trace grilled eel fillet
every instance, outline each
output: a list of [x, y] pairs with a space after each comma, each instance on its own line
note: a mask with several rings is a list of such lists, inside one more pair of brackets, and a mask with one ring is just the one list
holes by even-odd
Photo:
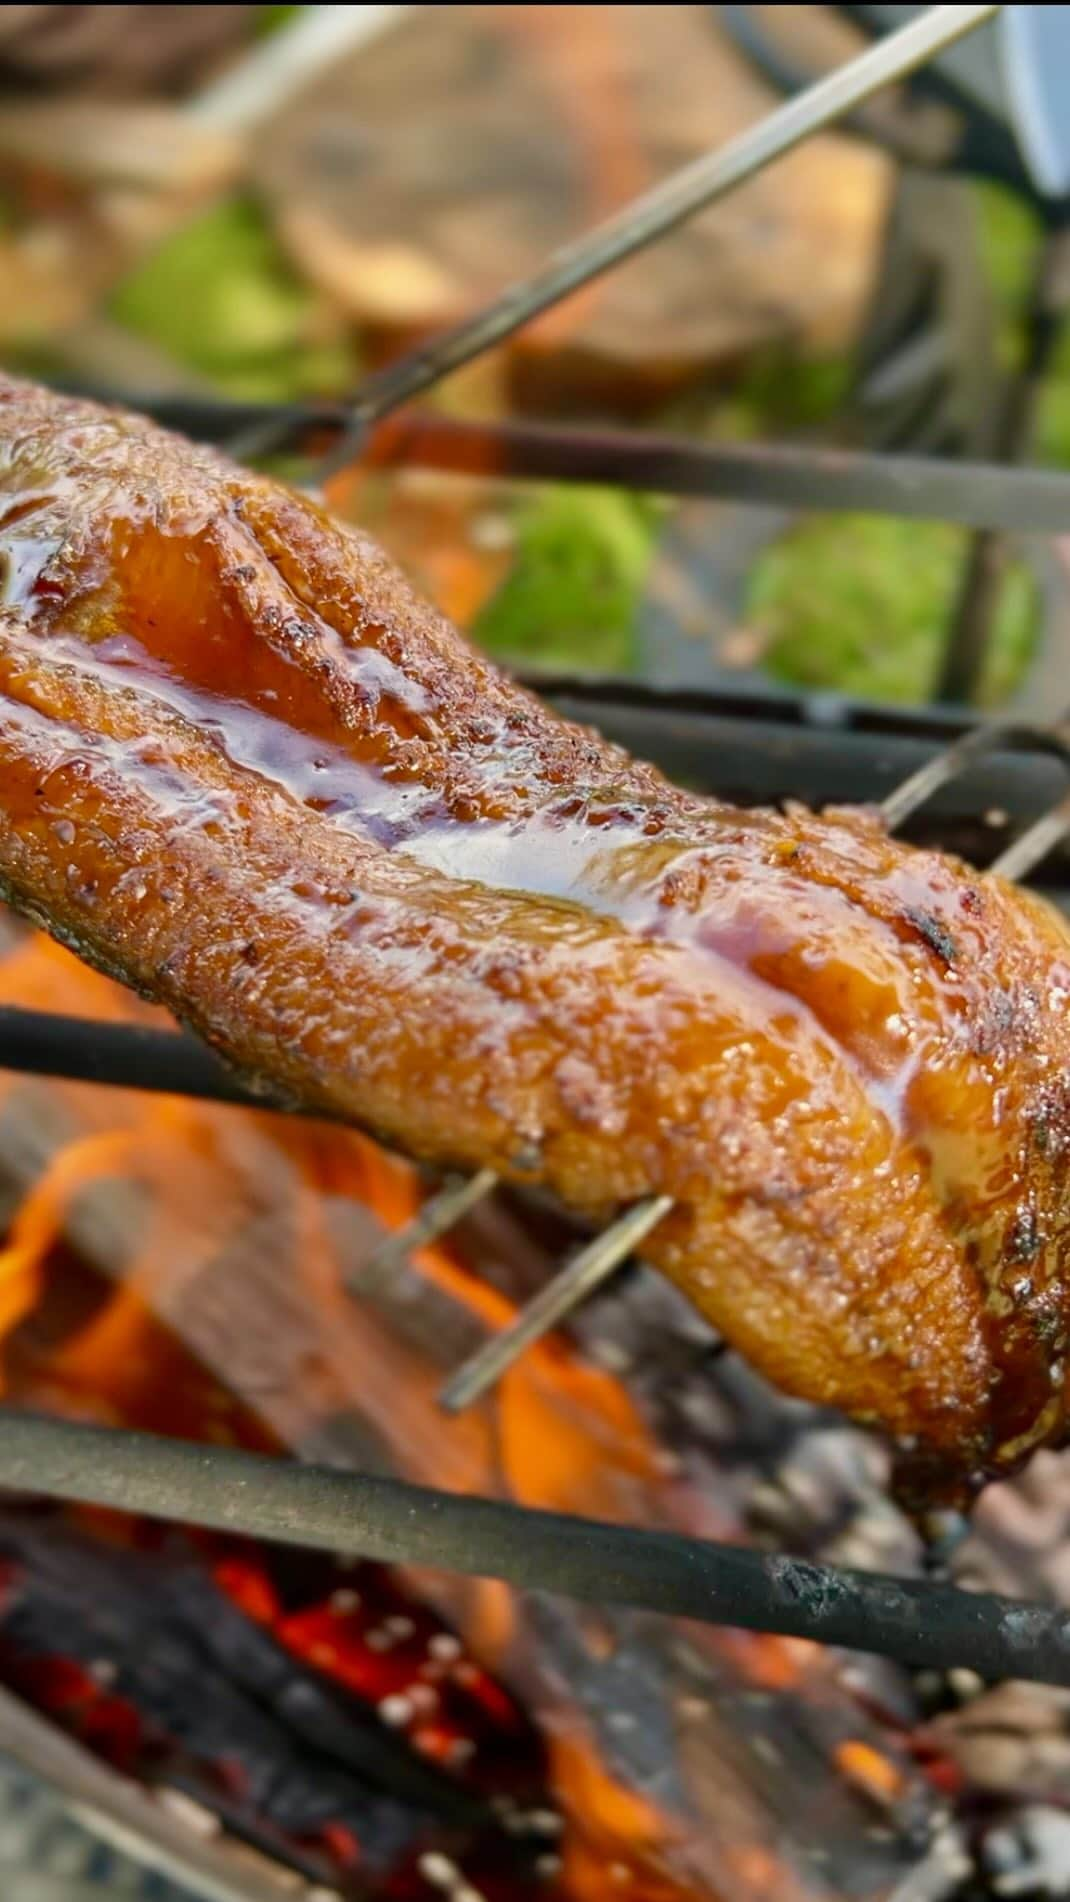
[[166, 1005], [243, 1070], [437, 1164], [492, 1167], [599, 1221], [655, 1192], [675, 1200], [644, 1252], [772, 1382], [889, 1431], [906, 1451], [916, 1496], [950, 1498], [1065, 1434], [1069, 1219], [1064, 1195], [1070, 1125], [1070, 942], [1065, 924], [1039, 900], [947, 857], [895, 843], [869, 812], [741, 811], [682, 792], [590, 731], [562, 721], [473, 652], [370, 543], [302, 498], [133, 417], [8, 381], [0, 384], [0, 544], [6, 571], [0, 642], [0, 889], [15, 905], [98, 966]]

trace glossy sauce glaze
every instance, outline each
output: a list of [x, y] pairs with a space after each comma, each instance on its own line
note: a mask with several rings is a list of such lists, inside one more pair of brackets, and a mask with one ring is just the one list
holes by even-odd
[[1036, 901], [943, 857], [897, 845], [867, 813], [744, 812], [687, 794], [514, 687], [411, 592], [378, 550], [287, 491], [135, 420], [9, 383], [0, 387], [0, 549], [6, 565], [0, 640], [0, 878], [12, 900], [102, 966], [167, 1004], [242, 1067], [440, 1164], [493, 1166], [598, 1220], [652, 1192], [676, 1199], [644, 1250], [772, 1380], [888, 1428], [910, 1450], [915, 1488], [949, 1496], [1064, 1432], [1068, 1324], [1066, 1160], [1070, 1128], [1070, 967], [1065, 926]]

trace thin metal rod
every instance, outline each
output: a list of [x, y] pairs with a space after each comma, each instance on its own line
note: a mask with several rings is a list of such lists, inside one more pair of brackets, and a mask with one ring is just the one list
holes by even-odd
[[[1001, 749], [1041, 751], [1056, 756], [1066, 768], [1070, 768], [1070, 749], [1065, 720], [1049, 727], [1017, 726], [993, 726], [974, 731], [937, 754], [891, 792], [881, 804], [880, 810], [889, 830], [895, 830], [927, 800], [986, 753]], [[992, 861], [987, 871], [1014, 882], [1028, 876], [1070, 832], [1070, 793], [1034, 821]]]
[[662, 1195], [643, 1201], [612, 1224], [583, 1249], [549, 1282], [503, 1331], [492, 1337], [455, 1372], [440, 1394], [440, 1404], [448, 1413], [465, 1409], [498, 1380], [529, 1346], [548, 1332], [615, 1272], [672, 1207], [673, 1197]]
[[417, 9], [406, 5], [310, 5], [294, 10], [294, 17], [276, 33], [258, 43], [241, 62], [232, 66], [183, 105], [180, 115], [191, 123], [212, 131], [248, 136], [326, 69], [391, 29]]
[[706, 443], [647, 431], [575, 428], [526, 422], [487, 423], [409, 414], [392, 419], [375, 436], [369, 457], [376, 467], [398, 463], [467, 474], [594, 484], [660, 493], [820, 511], [868, 512], [997, 528], [1022, 535], [1066, 534], [1070, 529], [1070, 477], [1065, 472], [1024, 468], [1010, 473], [999, 465], [763, 443], [737, 444]]
[[[822, 512], [873, 513], [999, 529], [1018, 535], [1061, 535], [1070, 531], [1070, 475], [1062, 471], [1029, 467], [1008, 469], [996, 464], [771, 443], [714, 444], [650, 431], [560, 426], [523, 421], [491, 422], [408, 413], [385, 422], [370, 447], [369, 459], [376, 467], [413, 466], [479, 476], [595, 485]], [[262, 433], [283, 422], [299, 437], [324, 429], [336, 434], [344, 428], [349, 414], [340, 404], [292, 409], [166, 392], [138, 395], [135, 406], [165, 426], [214, 445], [229, 441], [239, 430]], [[115, 404], [127, 401], [120, 391], [78, 391]]]
[[913, 1667], [968, 1666], [986, 1679], [1019, 1678], [1070, 1686], [1070, 1614], [1043, 1606], [884, 1574], [843, 1570], [668, 1532], [639, 1529], [414, 1486], [400, 1482], [220, 1447], [202, 1447], [143, 1434], [5, 1412], [0, 1427], [0, 1485], [18, 1491], [102, 1506], [313, 1549], [353, 1553], [381, 1562], [434, 1567], [603, 1604], [625, 1605], [716, 1624], [771, 1631], [885, 1655]]
[[180, 1884], [185, 1892], [206, 1902], [300, 1902], [290, 1870], [280, 1869], [278, 1880], [248, 1866], [248, 1858], [199, 1837], [151, 1796], [105, 1764], [4, 1688], [0, 1686], [0, 1750], [61, 1795], [73, 1816], [95, 1835], [134, 1855], [151, 1869]]
[[879, 810], [889, 830], [896, 830], [934, 794], [968, 769], [971, 764], [992, 751], [1035, 751], [1052, 755], [1070, 769], [1070, 742], [1055, 728], [1024, 724], [994, 725], [973, 731], [926, 762], [881, 801]]
[[[935, 793], [984, 755], [996, 750], [1039, 751], [1052, 755], [1070, 770], [1070, 743], [1066, 718], [1048, 727], [995, 725], [972, 732], [934, 756], [890, 793], [878, 808], [890, 831], [896, 829]], [[1070, 793], [1035, 820], [992, 861], [987, 870], [1012, 882], [1028, 876], [1070, 833]]]
[[1029, 875], [1070, 832], [1070, 793], [1054, 807], [1040, 817], [1003, 851], [987, 869], [1013, 882]]
[[440, 1238], [492, 1192], [500, 1179], [492, 1168], [485, 1168], [468, 1178], [449, 1182], [426, 1202], [414, 1219], [393, 1235], [365, 1262], [359, 1266], [347, 1277], [346, 1286], [354, 1294], [367, 1294], [384, 1285], [414, 1251]]
[[0, 1006], [0, 1069], [156, 1092], [179, 1094], [269, 1109], [277, 1104], [247, 1087], [204, 1045], [189, 1036], [123, 1022], [106, 1022], [11, 1006]]
[[[348, 461], [367, 427], [497, 344], [534, 318], [745, 182], [814, 133], [830, 125], [882, 87], [900, 79], [1000, 11], [997, 5], [935, 6], [788, 101], [726, 145], [684, 167], [575, 242], [557, 251], [531, 279], [513, 285], [482, 311], [366, 380], [350, 406], [350, 428], [323, 471]], [[265, 445], [249, 438], [235, 445], [235, 453], [250, 454]]]

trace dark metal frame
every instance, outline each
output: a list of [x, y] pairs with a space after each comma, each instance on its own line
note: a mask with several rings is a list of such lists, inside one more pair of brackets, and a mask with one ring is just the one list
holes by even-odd
[[[544, 425], [531, 422], [482, 423], [417, 412], [389, 419], [369, 439], [365, 455], [376, 466], [415, 466], [462, 474], [616, 487], [673, 496], [731, 500], [739, 504], [804, 509], [815, 512], [878, 513], [1034, 536], [1061, 535], [1070, 527], [1070, 474], [1042, 468], [1008, 468], [1000, 463], [872, 453], [853, 449], [756, 443], [728, 445], [698, 442], [648, 431]], [[308, 449], [316, 469], [316, 446], [328, 445], [318, 466], [333, 460], [349, 426], [351, 411], [339, 403], [274, 409], [229, 400], [147, 393], [132, 398], [95, 388], [94, 397], [129, 402], [144, 414], [197, 440], [227, 447], [244, 434], [263, 433], [269, 416]]]

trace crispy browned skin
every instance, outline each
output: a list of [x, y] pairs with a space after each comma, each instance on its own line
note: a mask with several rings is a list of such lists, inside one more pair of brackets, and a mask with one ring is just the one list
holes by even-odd
[[242, 1066], [425, 1157], [548, 1186], [567, 1206], [598, 1219], [656, 1191], [676, 1202], [644, 1250], [774, 1382], [883, 1426], [916, 1448], [916, 1470], [950, 1495], [963, 1476], [1001, 1471], [1064, 1431], [1068, 1221], [1063, 1194], [1070, 1120], [1068, 932], [1040, 902], [947, 858], [898, 845], [865, 813], [745, 813], [682, 793], [590, 732], [564, 723], [477, 657], [368, 542], [292, 494], [136, 420], [13, 383], [0, 385], [0, 543], [7, 562], [7, 605], [0, 623], [0, 884], [14, 902], [96, 963], [162, 1001]]

